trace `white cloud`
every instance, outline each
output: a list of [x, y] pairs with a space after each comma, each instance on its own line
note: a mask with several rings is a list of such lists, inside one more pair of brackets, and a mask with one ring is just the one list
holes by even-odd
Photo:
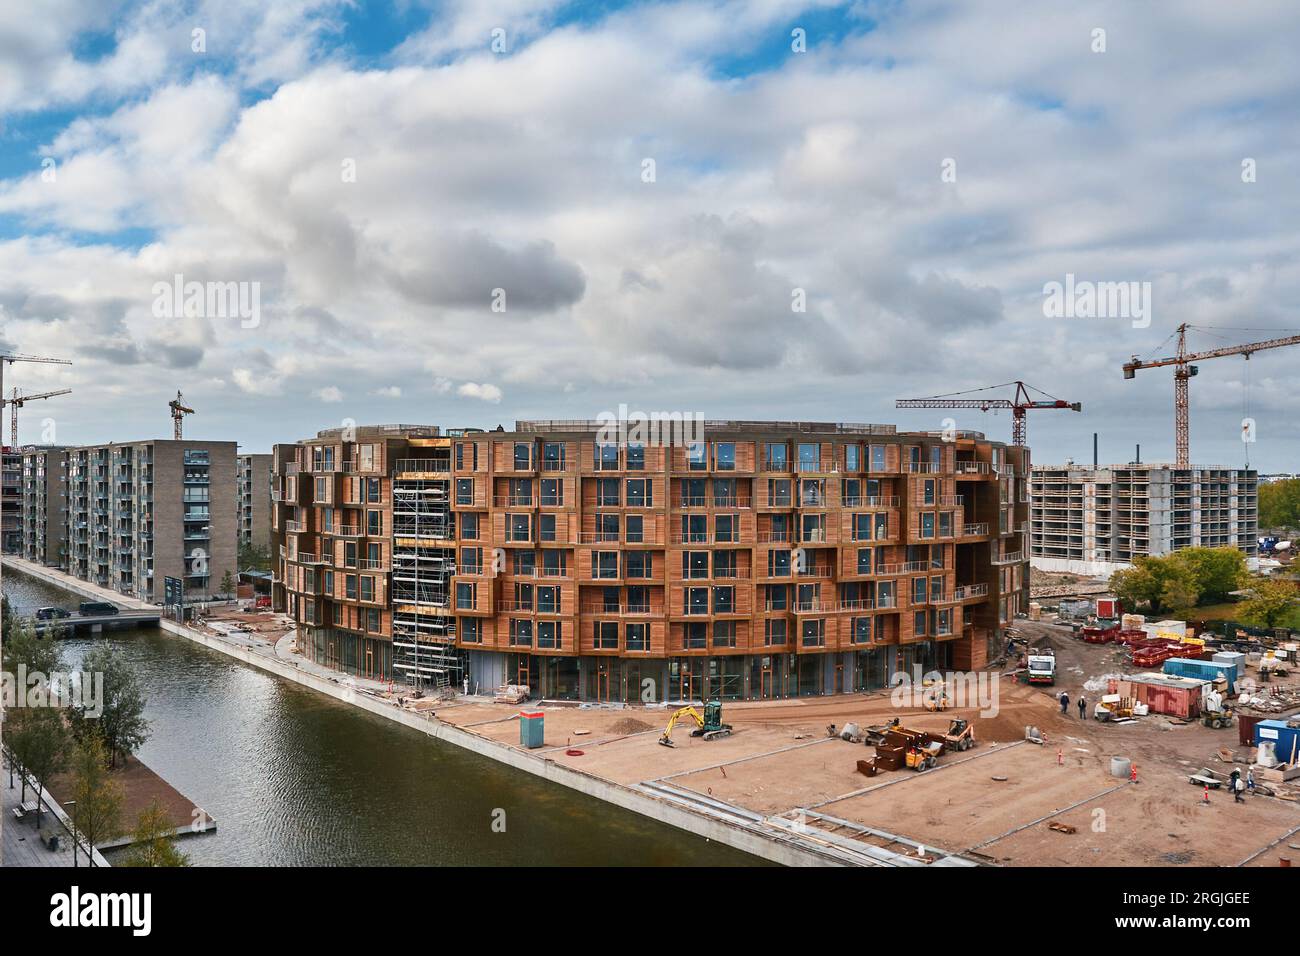
[[465, 382], [457, 388], [457, 394], [491, 403], [500, 403], [503, 397], [501, 389], [494, 385], [486, 383]]
[[326, 386], [312, 392], [313, 396], [326, 403], [338, 403], [342, 401], [344, 396], [341, 390], [335, 386]]
[[[1293, 326], [1300, 268], [1294, 217], [1300, 181], [1285, 174], [1300, 152], [1291, 106], [1300, 90], [1300, 63], [1288, 49], [1300, 12], [1282, 3], [1160, 5], [1105, 2], [1088, 11], [1009, 0], [1002, 15], [936, 0], [867, 5], [877, 27], [843, 41], [812, 32], [810, 52], [739, 79], [725, 65], [771, 43], [813, 4], [706, 2], [634, 5], [592, 23], [551, 29], [558, 5], [545, 0], [445, 4], [391, 63], [354, 68], [331, 46], [343, 2], [201, 3], [195, 15], [163, 0], [115, 8], [61, 0], [60, 18], [1, 22], [32, 55], [0, 57], [0, 104], [92, 103], [45, 144], [59, 161], [54, 185], [31, 172], [0, 181], [0, 210], [41, 234], [0, 242], [0, 335], [19, 350], [73, 355], [74, 370], [23, 369], [23, 383], [78, 386], [63, 407], [86, 424], [143, 381], [193, 377], [197, 408], [261, 445], [310, 433], [321, 424], [318, 404], [284, 402], [281, 415], [264, 415], [265, 398], [348, 391], [354, 418], [393, 421], [395, 398], [433, 398], [436, 420], [469, 424], [508, 392], [519, 417], [589, 417], [608, 407], [694, 407], [717, 416], [872, 420], [938, 428], [929, 414], [895, 412], [891, 400], [1023, 379], [1085, 405], [1085, 415], [1039, 415], [1029, 426], [1039, 459], [1081, 453], [1095, 429], [1126, 458], [1137, 440], [1150, 457], [1172, 452], [1169, 378], [1153, 372], [1124, 383], [1117, 368], [1129, 354], [1155, 351], [1178, 317], [1204, 325]], [[264, 321], [254, 330], [219, 321], [163, 326], [148, 313], [150, 285], [179, 271], [196, 280], [259, 281]], [[1066, 273], [1099, 280], [1150, 279], [1156, 284], [1156, 324], [1045, 321], [1040, 289]], [[1242, 368], [1218, 359], [1193, 384], [1193, 439], [1200, 460], [1233, 459], [1246, 387]], [[1300, 448], [1300, 423], [1259, 400], [1261, 440], [1251, 457], [1280, 461]], [[73, 35], [114, 27], [117, 51], [91, 64], [71, 55]], [[69, 230], [153, 229], [145, 246], [84, 243]], [[1292, 358], [1280, 351], [1252, 357], [1254, 381], [1283, 381]], [[1005, 436], [1008, 420], [962, 413], [958, 424]], [[208, 22], [208, 58], [187, 52], [195, 17]], [[486, 49], [496, 24], [516, 42], [503, 58]], [[1108, 26], [1108, 53], [1087, 50], [1093, 20]], [[140, 395], [139, 422], [153, 428], [156, 399]], [[1258, 159], [1259, 182], [1241, 183], [1240, 159]], [[641, 181], [644, 158], [656, 159], [656, 181]], [[506, 311], [492, 311], [493, 289], [505, 289]], [[955, 183], [939, 176], [947, 158], [956, 161]], [[791, 309], [794, 290], [804, 290], [806, 311]]]

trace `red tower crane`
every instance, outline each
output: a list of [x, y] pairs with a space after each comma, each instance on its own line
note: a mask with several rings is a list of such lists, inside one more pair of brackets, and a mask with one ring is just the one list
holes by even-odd
[[[986, 411], [993, 409], [1011, 409], [1013, 418], [1013, 444], [1019, 446], [1026, 445], [1026, 411], [1032, 409], [1066, 409], [1081, 412], [1081, 403], [1060, 400], [1020, 380], [1005, 384], [940, 395], [927, 398], [896, 400], [896, 408], [962, 408]], [[1015, 386], [1014, 398], [969, 398], [961, 397]], [[1046, 400], [1030, 398], [1030, 389], [1044, 396]]]

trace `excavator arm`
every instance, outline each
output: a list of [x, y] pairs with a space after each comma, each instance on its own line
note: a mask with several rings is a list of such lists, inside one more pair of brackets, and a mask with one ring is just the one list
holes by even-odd
[[693, 707], [687, 705], [673, 713], [662, 736], [659, 741], [661, 745], [672, 747], [671, 735], [676, 724], [680, 719], [689, 718], [693, 719], [701, 730], [705, 727], [704, 717]]

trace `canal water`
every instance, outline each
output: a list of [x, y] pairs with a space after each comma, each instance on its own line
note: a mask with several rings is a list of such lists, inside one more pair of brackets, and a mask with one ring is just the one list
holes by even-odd
[[[152, 736], [140, 752], [140, 759], [217, 820], [216, 832], [183, 839], [180, 846], [197, 865], [565, 865], [642, 866], [753, 865], [761, 860], [549, 783], [322, 696], [153, 628], [108, 633], [136, 668], [145, 693]], [[50, 604], [75, 609], [80, 597], [7, 570], [2, 583], [12, 605], [25, 611]], [[65, 664], [74, 668], [92, 642], [91, 638], [64, 640]]]

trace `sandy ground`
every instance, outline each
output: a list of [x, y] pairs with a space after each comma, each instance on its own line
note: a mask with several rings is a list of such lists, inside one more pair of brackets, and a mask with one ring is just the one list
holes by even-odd
[[[1197, 724], [1177, 725], [1157, 716], [1119, 727], [1078, 718], [1073, 702], [1086, 681], [1114, 672], [1132, 672], [1112, 646], [1086, 644], [1068, 636], [1068, 630], [1035, 624], [1034, 642], [1055, 645], [1062, 679], [1057, 687], [1041, 690], [1001, 677], [996, 717], [961, 708], [938, 714], [894, 706], [888, 694], [724, 704], [724, 719], [735, 727], [732, 736], [711, 742], [689, 736], [690, 725], [678, 723], [672, 750], [656, 745], [670, 712], [663, 707], [585, 708], [528, 704], [546, 715], [544, 756], [621, 784], [658, 781], [767, 816], [788, 816], [801, 808], [904, 836], [932, 847], [1003, 865], [1046, 866], [1121, 866], [1238, 865], [1276, 839], [1282, 842], [1248, 864], [1276, 866], [1280, 857], [1300, 858], [1300, 834], [1285, 835], [1300, 824], [1300, 803], [1258, 795], [1236, 805], [1225, 792], [1212, 792], [1209, 805], [1186, 777], [1201, 767], [1230, 768], [1216, 753], [1225, 748], [1244, 761], [1250, 750], [1238, 747], [1236, 729], [1215, 731]], [[856, 772], [856, 761], [872, 756], [873, 748], [826, 736], [826, 724], [881, 724], [896, 716], [915, 729], [942, 731], [954, 715], [972, 719], [979, 747], [966, 753], [945, 755], [936, 770], [921, 774], [903, 770], [868, 778]], [[519, 739], [516, 705], [460, 701], [437, 707], [437, 717], [516, 747]], [[1111, 756], [1127, 756], [1140, 770], [1137, 786], [1109, 775]], [[1042, 747], [1023, 742], [1025, 725], [1038, 726], [1048, 741]], [[1073, 699], [1068, 717], [1061, 715], [1053, 695], [1064, 688]], [[1076, 829], [1071, 835], [1048, 828], [1052, 822]]]
[[[1052, 645], [1058, 657], [1058, 684], [1043, 691], [999, 676], [996, 715], [959, 707], [937, 715], [911, 706], [896, 707], [888, 694], [725, 703], [724, 719], [734, 727], [731, 736], [711, 741], [690, 736], [691, 723], [679, 722], [671, 749], [656, 744], [672, 711], [662, 706], [597, 707], [527, 703], [523, 707], [477, 698], [407, 700], [405, 705], [499, 742], [519, 746], [519, 710], [543, 710], [545, 717], [544, 757], [622, 785], [657, 781], [766, 816], [788, 816], [801, 808], [903, 836], [932, 847], [1003, 865], [1044, 866], [1278, 865], [1280, 858], [1300, 859], [1300, 818], [1300, 803], [1260, 796], [1238, 805], [1224, 792], [1211, 792], [1209, 805], [1186, 777], [1202, 767], [1229, 770], [1216, 752], [1225, 748], [1243, 762], [1250, 750], [1238, 747], [1236, 729], [1215, 731], [1196, 724], [1178, 725], [1157, 716], [1119, 727], [1079, 718], [1075, 703], [1082, 691], [1091, 705], [1100, 692], [1083, 686], [1110, 674], [1135, 672], [1114, 645], [1087, 645], [1056, 624], [1018, 621], [1015, 629], [1034, 646]], [[881, 725], [896, 716], [914, 729], [944, 731], [953, 716], [971, 719], [979, 747], [967, 753], [944, 755], [937, 769], [921, 775], [904, 769], [867, 778], [855, 770], [857, 761], [872, 756], [873, 748], [827, 736], [827, 724]], [[285, 632], [279, 616], [222, 612], [221, 619], [249, 624], [259, 639], [273, 642]], [[1125, 756], [1138, 766], [1140, 783], [1134, 785], [1110, 776], [1110, 757]], [[1026, 725], [1038, 726], [1048, 741], [1042, 747], [1022, 742]], [[1055, 697], [1063, 689], [1072, 698], [1068, 715], [1061, 715]], [[1074, 834], [1049, 829], [1049, 822], [1075, 828]], [[816, 820], [814, 826], [834, 829], [835, 824]]]
[[[217, 823], [187, 798], [135, 757], [130, 757], [111, 772], [110, 777], [121, 786], [123, 793], [121, 820], [124, 831], [122, 836], [128, 836], [134, 831], [139, 816], [155, 798], [160, 802], [173, 826], [179, 829], [188, 829], [201, 813], [209, 825]], [[74, 784], [68, 774], [58, 774], [49, 782], [48, 788], [58, 801], [65, 802], [74, 798]]]

